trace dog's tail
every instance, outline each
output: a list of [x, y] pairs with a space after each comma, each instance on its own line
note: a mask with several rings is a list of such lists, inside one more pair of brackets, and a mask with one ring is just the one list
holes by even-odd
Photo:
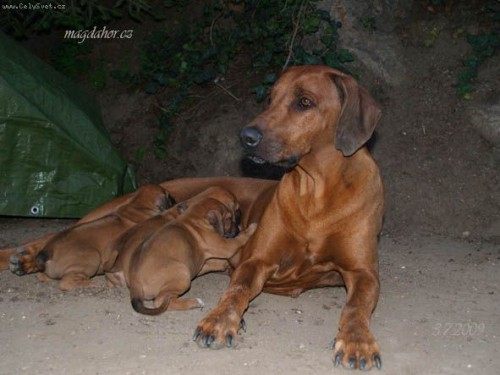
[[170, 298], [169, 297], [164, 300], [164, 301], [159, 307], [155, 308], [149, 308], [145, 306], [144, 305], [144, 301], [140, 298], [131, 298], [131, 303], [134, 310], [139, 313], [146, 315], [158, 315], [166, 311], [168, 308], [170, 302]]

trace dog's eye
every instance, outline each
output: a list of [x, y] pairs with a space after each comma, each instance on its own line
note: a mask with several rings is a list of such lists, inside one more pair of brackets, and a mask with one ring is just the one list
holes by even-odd
[[314, 102], [310, 99], [309, 98], [304, 96], [305, 97], [300, 97], [297, 103], [297, 108], [300, 110], [305, 110], [310, 108], [314, 106]]

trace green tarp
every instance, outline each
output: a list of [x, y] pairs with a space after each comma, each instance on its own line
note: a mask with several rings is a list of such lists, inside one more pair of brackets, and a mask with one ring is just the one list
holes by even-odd
[[101, 113], [96, 101], [75, 84], [27, 51], [18, 44], [0, 32], [0, 215], [73, 218], [80, 217], [94, 208], [115, 197], [135, 189], [135, 178], [132, 170], [112, 145], [102, 122]]

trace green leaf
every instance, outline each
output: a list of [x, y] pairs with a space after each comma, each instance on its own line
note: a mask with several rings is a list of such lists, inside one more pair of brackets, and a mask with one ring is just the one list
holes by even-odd
[[261, 102], [267, 97], [268, 93], [268, 86], [264, 85], [260, 85], [256, 87], [251, 91], [255, 94], [256, 100], [257, 102]]
[[262, 82], [263, 82], [264, 85], [273, 85], [277, 78], [277, 74], [275, 73], [271, 73], [266, 75], [265, 75]]
[[135, 160], [140, 162], [144, 159], [145, 155], [145, 151], [144, 148], [138, 148], [135, 153]]
[[167, 150], [163, 147], [156, 147], [154, 150], [154, 154], [156, 158], [160, 160], [164, 160], [166, 159], [168, 155]]
[[159, 88], [159, 87], [158, 83], [154, 82], [150, 82], [146, 85], [145, 89], [146, 93], [151, 94], [155, 94], [158, 92]]
[[320, 39], [323, 44], [327, 47], [331, 47], [333, 46], [335, 42], [335, 38], [333, 36], [329, 35], [325, 35], [320, 38]]
[[325, 21], [331, 21], [331, 16], [329, 12], [324, 10], [317, 10], [317, 13], [320, 18]]
[[322, 63], [320, 57], [312, 54], [307, 53], [303, 55], [303, 58], [300, 64], [307, 65], [317, 65]]
[[338, 58], [338, 59], [341, 63], [345, 63], [354, 61], [354, 57], [353, 56], [347, 49], [342, 49], [337, 52]]
[[318, 31], [321, 23], [321, 18], [316, 16], [311, 16], [303, 20], [302, 29], [303, 33], [307, 35], [308, 34], [312, 34]]
[[211, 80], [215, 79], [216, 75], [215, 72], [214, 72], [210, 70], [204, 70], [199, 72], [193, 76], [193, 82], [199, 85]]

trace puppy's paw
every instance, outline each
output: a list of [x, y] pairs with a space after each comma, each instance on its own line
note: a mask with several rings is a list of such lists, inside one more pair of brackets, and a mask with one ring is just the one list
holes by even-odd
[[22, 248], [18, 246], [16, 253], [12, 254], [9, 259], [9, 268], [11, 272], [19, 276], [39, 271], [35, 258], [29, 251]]

